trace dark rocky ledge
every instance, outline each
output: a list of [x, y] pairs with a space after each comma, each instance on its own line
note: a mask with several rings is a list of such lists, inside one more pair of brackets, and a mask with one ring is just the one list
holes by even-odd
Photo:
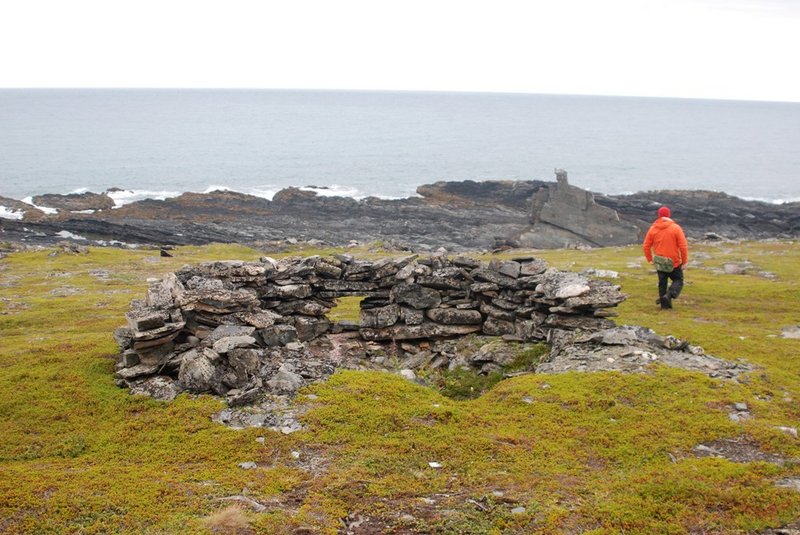
[[346, 245], [353, 241], [364, 243], [379, 241], [410, 250], [476, 250], [518, 246], [540, 248], [623, 245], [639, 242], [661, 204], [670, 205], [675, 218], [692, 238], [718, 237], [731, 239], [790, 238], [800, 236], [800, 203], [773, 204], [740, 199], [723, 193], [703, 191], [662, 191], [620, 195], [595, 194], [568, 184], [565, 171], [558, 171], [556, 182], [535, 181], [439, 182], [418, 187], [419, 197], [395, 200], [324, 197], [294, 187], [281, 190], [271, 201], [239, 193], [219, 191], [206, 194], [188, 193], [166, 200], [145, 200], [111, 210], [106, 195], [88, 194], [77, 196], [42, 195], [36, 198], [37, 205], [59, 210], [52, 215], [12, 199], [0, 198], [0, 205], [25, 212], [22, 220], [0, 219], [0, 241], [47, 245], [63, 239], [63, 230], [91, 241], [162, 245], [202, 244], [216, 242], [260, 243], [285, 240], [316, 241], [331, 245]]

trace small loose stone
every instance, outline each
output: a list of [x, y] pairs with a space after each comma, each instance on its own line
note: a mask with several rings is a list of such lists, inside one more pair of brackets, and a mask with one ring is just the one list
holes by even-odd
[[776, 426], [775, 428], [780, 431], [790, 435], [794, 437], [794, 438], [798, 438], [798, 432], [797, 428], [793, 427], [781, 426]]

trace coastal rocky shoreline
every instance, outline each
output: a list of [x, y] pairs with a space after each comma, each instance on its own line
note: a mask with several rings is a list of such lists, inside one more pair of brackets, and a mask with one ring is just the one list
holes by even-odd
[[35, 196], [31, 203], [0, 197], [5, 217], [0, 219], [0, 241], [30, 246], [49, 245], [68, 239], [87, 245], [134, 246], [200, 245], [215, 242], [263, 245], [304, 242], [334, 246], [380, 242], [399, 250], [432, 251], [442, 247], [454, 251], [523, 247], [540, 249], [630, 245], [639, 242], [652, 220], [658, 206], [666, 203], [691, 239], [740, 239], [795, 238], [800, 234], [800, 203], [773, 204], [737, 198], [724, 193], [696, 190], [643, 192], [627, 195], [607, 195], [590, 192], [569, 184], [566, 171], [557, 170], [555, 182], [538, 180], [437, 182], [417, 188], [418, 197], [389, 200], [372, 197], [364, 199], [318, 195], [315, 191], [292, 187], [279, 191], [271, 200], [235, 192], [187, 193], [164, 200], [144, 200], [117, 207], [107, 193], [91, 193]]

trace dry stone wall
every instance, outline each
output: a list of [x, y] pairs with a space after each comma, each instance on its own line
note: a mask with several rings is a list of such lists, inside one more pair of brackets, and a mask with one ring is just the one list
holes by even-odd
[[[168, 399], [181, 391], [244, 395], [243, 402], [256, 391], [291, 392], [306, 383], [329, 375], [340, 364], [332, 351], [312, 350], [318, 340], [343, 331], [356, 331], [362, 340], [379, 343], [415, 340], [433, 340], [475, 333], [522, 341], [546, 340], [561, 331], [593, 332], [613, 327], [610, 310], [626, 298], [616, 284], [548, 267], [544, 261], [530, 257], [484, 264], [468, 257], [414, 256], [367, 261], [344, 255], [328, 257], [291, 257], [278, 261], [264, 257], [261, 262], [226, 261], [189, 266], [150, 284], [145, 299], [134, 300], [126, 316], [127, 325], [114, 332], [122, 351], [117, 368], [118, 384]], [[326, 315], [342, 296], [362, 296], [359, 323], [331, 322]]]

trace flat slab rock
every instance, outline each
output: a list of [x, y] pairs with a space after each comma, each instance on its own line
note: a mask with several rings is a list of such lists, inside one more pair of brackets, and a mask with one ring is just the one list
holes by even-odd
[[272, 395], [264, 397], [257, 402], [246, 406], [226, 408], [212, 416], [212, 421], [223, 424], [234, 429], [243, 429], [251, 427], [261, 427], [285, 434], [289, 434], [303, 429], [302, 424], [298, 421], [299, 417], [309, 409], [310, 405], [306, 403], [296, 403], [291, 396]]
[[800, 325], [793, 325], [791, 326], [787, 326], [782, 328], [781, 337], [789, 339], [800, 339]]
[[778, 455], [760, 450], [760, 446], [756, 440], [746, 435], [741, 435], [737, 437], [717, 439], [706, 443], [697, 445], [694, 449], [694, 455], [697, 457], [711, 457], [724, 458], [732, 462], [743, 463], [760, 461], [780, 465], [785, 464], [788, 460]]
[[742, 362], [732, 362], [705, 354], [702, 348], [690, 345], [673, 337], [662, 337], [645, 327], [623, 326], [599, 331], [587, 336], [562, 331], [554, 337], [552, 349], [547, 361], [537, 366], [536, 373], [561, 373], [573, 371], [583, 372], [600, 371], [618, 371], [632, 373], [643, 373], [656, 363], [702, 373], [714, 378], [737, 379], [739, 375], [752, 369], [749, 364]]

